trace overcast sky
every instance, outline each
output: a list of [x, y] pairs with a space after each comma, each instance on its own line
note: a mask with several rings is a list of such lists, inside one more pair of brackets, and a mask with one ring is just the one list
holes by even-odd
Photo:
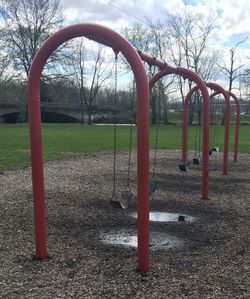
[[[157, 1], [153, 0], [113, 0], [115, 1], [109, 0], [62, 0], [62, 4], [65, 10], [65, 14], [69, 23], [73, 23], [77, 21], [92, 22], [99, 23], [113, 28], [113, 29], [118, 31], [125, 26], [137, 22], [143, 23], [147, 17], [154, 19], [160, 19], [164, 18], [164, 12], [171, 11], [184, 7], [185, 4], [194, 10], [205, 14], [212, 9], [217, 16], [218, 34], [223, 45], [228, 47], [232, 46], [250, 34], [250, 0], [188, 0], [184, 1], [180, 0]], [[250, 38], [241, 47], [250, 49]]]

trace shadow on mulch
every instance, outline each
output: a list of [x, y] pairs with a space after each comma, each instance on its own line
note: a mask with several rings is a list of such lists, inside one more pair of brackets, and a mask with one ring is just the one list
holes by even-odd
[[[183, 176], [171, 174], [157, 173], [157, 186], [160, 191], [169, 192], [182, 193], [199, 194], [201, 189], [202, 178], [200, 176], [182, 175]], [[247, 178], [242, 178], [223, 176], [219, 177], [209, 177], [209, 193], [222, 193], [226, 194], [229, 193], [236, 192], [234, 184], [240, 185], [241, 184], [247, 184], [250, 180]]]
[[[48, 226], [51, 233], [59, 236], [57, 237], [70, 238], [75, 243], [83, 243], [85, 247], [89, 248], [97, 253], [101, 256], [108, 251], [111, 255], [124, 254], [130, 254], [134, 253], [136, 249], [132, 248], [125, 248], [122, 246], [112, 246], [101, 242], [100, 233], [124, 229], [132, 230], [136, 231], [136, 226], [137, 220], [130, 216], [131, 212], [136, 211], [136, 205], [135, 201], [131, 203], [129, 209], [125, 211], [121, 209], [112, 207], [108, 201], [100, 198], [85, 202], [80, 202], [80, 197], [76, 197], [71, 201], [80, 203], [76, 213], [72, 214], [66, 213], [54, 213], [51, 211], [48, 220]], [[217, 207], [213, 206], [213, 202], [199, 199], [195, 202], [175, 199], [157, 198], [157, 200], [151, 199], [151, 210], [156, 211], [164, 211], [185, 214], [195, 217], [195, 221], [191, 223], [183, 222], [168, 222], [164, 223], [154, 222], [149, 223], [151, 230], [155, 232], [166, 232], [178, 238], [184, 242], [184, 247], [173, 249], [177, 251], [196, 250], [203, 247], [218, 246], [222, 246], [231, 235], [227, 231], [219, 229], [220, 224], [226, 225], [228, 223], [232, 223], [232, 219], [239, 217], [235, 211], [223, 210]], [[217, 230], [211, 230], [211, 225], [217, 225]], [[89, 210], [91, 210], [91, 216], [87, 215]]]

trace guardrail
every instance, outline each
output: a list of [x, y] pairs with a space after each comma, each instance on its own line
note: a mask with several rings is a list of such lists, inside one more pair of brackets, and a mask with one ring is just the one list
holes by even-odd
[[[44, 108], [48, 107], [49, 108], [75, 109], [80, 110], [81, 106], [81, 104], [63, 103], [43, 102], [41, 102], [41, 107]], [[119, 107], [115, 106], [116, 105], [102, 104], [101, 105], [97, 104], [99, 105], [94, 105], [92, 106], [92, 110], [109, 110], [118, 111], [120, 110]], [[18, 101], [7, 101], [9, 102], [0, 101], [0, 107], [2, 106], [7, 107], [5, 106], [14, 107], [26, 107], [26, 103], [25, 103]], [[83, 108], [86, 109], [86, 105], [83, 105]]]

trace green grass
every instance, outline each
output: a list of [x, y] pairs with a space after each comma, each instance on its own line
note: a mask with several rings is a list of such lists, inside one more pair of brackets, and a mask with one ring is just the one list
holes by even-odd
[[[79, 124], [43, 124], [43, 137], [44, 159], [45, 161], [57, 159], [79, 154], [93, 154], [100, 151], [109, 151], [113, 150], [113, 126], [82, 126]], [[30, 165], [29, 140], [29, 133], [28, 126], [24, 124], [12, 125], [6, 125], [0, 124], [0, 171], [8, 170]], [[159, 148], [166, 149], [180, 149], [181, 145], [181, 126], [167, 126], [161, 125], [159, 129]], [[250, 153], [250, 126], [240, 126], [239, 152]], [[117, 146], [118, 150], [124, 149], [128, 148], [129, 140], [129, 127], [118, 126], [117, 131]], [[194, 148], [195, 131], [195, 127], [189, 128], [189, 149]], [[224, 127], [219, 127], [219, 146], [221, 150], [223, 146], [224, 131]], [[152, 125], [150, 134], [152, 147], [154, 148], [156, 127]], [[230, 134], [230, 150], [233, 151], [233, 145], [234, 127], [231, 125]], [[133, 147], [135, 147], [135, 128], [133, 128]]]
[[[182, 113], [178, 112], [173, 112], [175, 113], [169, 113], [168, 116], [169, 119], [168, 119], [170, 123], [181, 124], [182, 122]], [[250, 126], [250, 114], [242, 114], [244, 115], [240, 115], [240, 123], [243, 124], [249, 124]], [[231, 124], [234, 124], [236, 119], [236, 115], [235, 114], [231, 114], [231, 121], [230, 119]], [[221, 114], [220, 113], [217, 117], [216, 115], [213, 116], [215, 120], [218, 116], [218, 122], [220, 123], [222, 119], [223, 115]], [[197, 117], [195, 113], [195, 118]]]

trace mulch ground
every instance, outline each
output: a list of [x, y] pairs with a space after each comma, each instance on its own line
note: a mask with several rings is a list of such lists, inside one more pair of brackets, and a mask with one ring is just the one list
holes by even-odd
[[[217, 153], [212, 156], [210, 163], [209, 200], [205, 201], [201, 199], [201, 175], [200, 166], [193, 166], [189, 172], [179, 172], [178, 167], [180, 156], [180, 151], [158, 151], [156, 167], [157, 191], [151, 198], [151, 211], [183, 213], [195, 217], [194, 222], [151, 222], [151, 230], [154, 234], [166, 233], [182, 242], [183, 246], [151, 250], [151, 265], [149, 275], [142, 275], [136, 271], [137, 256], [135, 248], [105, 244], [101, 243], [101, 234], [127, 229], [136, 230], [136, 219], [129, 216], [136, 210], [136, 200], [132, 201], [127, 211], [112, 207], [109, 202], [112, 191], [112, 154], [102, 153], [95, 156], [83, 156], [47, 163], [45, 168], [48, 245], [49, 259], [40, 261], [34, 259], [33, 210], [30, 168], [0, 173], [0, 298], [225, 298], [250, 298], [250, 240], [249, 236], [250, 218], [250, 154], [240, 154], [237, 164], [230, 158], [228, 175], [222, 176], [222, 153]], [[125, 186], [128, 156], [127, 152], [120, 152], [117, 158], [117, 186], [119, 195]], [[136, 168], [136, 158], [133, 152], [131, 186], [135, 194]]]

